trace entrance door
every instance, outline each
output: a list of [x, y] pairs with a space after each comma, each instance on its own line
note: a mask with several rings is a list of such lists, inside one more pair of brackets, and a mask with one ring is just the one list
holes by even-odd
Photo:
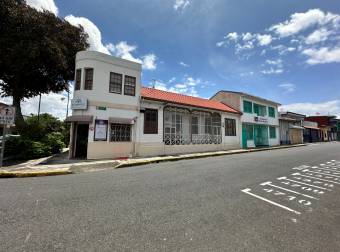
[[256, 147], [267, 146], [269, 145], [268, 136], [268, 128], [267, 126], [259, 125], [254, 125], [255, 141], [255, 145]]
[[89, 125], [87, 124], [78, 124], [77, 126], [76, 137], [76, 141], [75, 158], [86, 158], [87, 156], [87, 151], [88, 135]]
[[242, 125], [242, 148], [247, 148], [247, 130], [246, 125]]

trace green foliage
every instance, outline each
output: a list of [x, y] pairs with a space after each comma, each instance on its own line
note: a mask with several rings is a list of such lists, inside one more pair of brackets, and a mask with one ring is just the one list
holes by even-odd
[[[10, 137], [6, 139], [5, 154], [6, 158], [10, 156], [16, 159], [31, 159], [38, 158], [51, 155], [52, 154], [56, 154], [61, 152], [64, 147], [68, 144], [69, 134], [69, 126], [65, 123], [56, 118], [49, 114], [41, 114], [38, 121], [38, 116], [33, 115], [27, 119], [27, 127], [25, 132], [19, 137]], [[68, 140], [65, 142], [66, 138]]]
[[52, 154], [60, 153], [65, 146], [64, 142], [63, 141], [63, 134], [59, 132], [54, 132], [47, 134], [43, 141], [44, 144], [49, 147]]
[[40, 12], [26, 4], [25, 1], [11, 0], [0, 0], [0, 78], [4, 82], [0, 82], [0, 86], [3, 92], [1, 95], [13, 97], [13, 104], [16, 108], [16, 126], [21, 134], [26, 130], [20, 107], [20, 102], [25, 98], [30, 98], [44, 93], [64, 91], [68, 89], [68, 82], [74, 79], [75, 56], [78, 51], [84, 50], [88, 47], [87, 38], [88, 36], [81, 27], [76, 27], [72, 25], [65, 20], [56, 16], [52, 13], [47, 11]]

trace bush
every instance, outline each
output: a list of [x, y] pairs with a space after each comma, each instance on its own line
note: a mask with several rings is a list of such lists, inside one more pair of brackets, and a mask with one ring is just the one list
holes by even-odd
[[13, 157], [16, 159], [31, 159], [38, 158], [51, 155], [52, 151], [51, 150], [52, 148], [46, 144], [38, 141], [34, 141], [21, 137], [10, 137], [6, 139], [5, 146], [5, 157]]
[[56, 154], [61, 152], [64, 147], [65, 149], [65, 145], [63, 141], [64, 137], [62, 133], [58, 132], [55, 132], [47, 134], [43, 141], [44, 144], [49, 147], [52, 154]]

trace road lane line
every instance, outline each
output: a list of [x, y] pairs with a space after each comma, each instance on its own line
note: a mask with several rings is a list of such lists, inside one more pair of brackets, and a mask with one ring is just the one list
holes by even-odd
[[289, 211], [299, 215], [300, 213], [301, 215], [301, 213], [297, 211], [280, 204], [262, 197], [250, 192], [252, 190], [249, 188], [245, 188], [247, 189], [240, 190], [243, 192], [254, 197], [262, 200], [266, 202], [281, 208]]
[[314, 169], [318, 169], [332, 172], [339, 173], [340, 175], [340, 170], [330, 168], [330, 169], [325, 168], [321, 168], [315, 166], [311, 167], [310, 168]]
[[323, 175], [337, 177], [335, 178], [340, 178], [340, 176], [332, 175], [330, 174], [317, 172], [308, 170], [309, 169], [305, 169], [301, 171], [304, 172], [308, 172], [315, 173]]
[[317, 186], [308, 184], [306, 183], [293, 180], [289, 179], [286, 177], [279, 177], [281, 178], [277, 178], [277, 180], [281, 180], [282, 179], [293, 182], [298, 183], [309, 186], [314, 187], [320, 189], [331, 191], [330, 189]]
[[319, 198], [316, 198], [312, 196], [297, 192], [283, 187], [278, 186], [273, 184], [269, 181], [267, 182], [262, 183], [259, 185], [265, 186], [263, 185], [268, 185], [276, 188], [290, 192], [296, 194], [309, 198], [317, 200], [319, 200]]
[[296, 176], [297, 175], [307, 177], [312, 178], [316, 180], [319, 180], [328, 182], [336, 184], [339, 184], [340, 186], [340, 183], [336, 182], [337, 181], [332, 181], [323, 179], [310, 176], [304, 175], [300, 173], [294, 173], [290, 175]]

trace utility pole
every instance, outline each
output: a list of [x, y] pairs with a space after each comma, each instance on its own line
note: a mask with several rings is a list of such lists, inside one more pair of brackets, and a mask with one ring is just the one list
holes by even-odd
[[41, 94], [39, 95], [39, 99], [38, 112], [38, 123], [40, 118], [40, 114], [41, 100]]

